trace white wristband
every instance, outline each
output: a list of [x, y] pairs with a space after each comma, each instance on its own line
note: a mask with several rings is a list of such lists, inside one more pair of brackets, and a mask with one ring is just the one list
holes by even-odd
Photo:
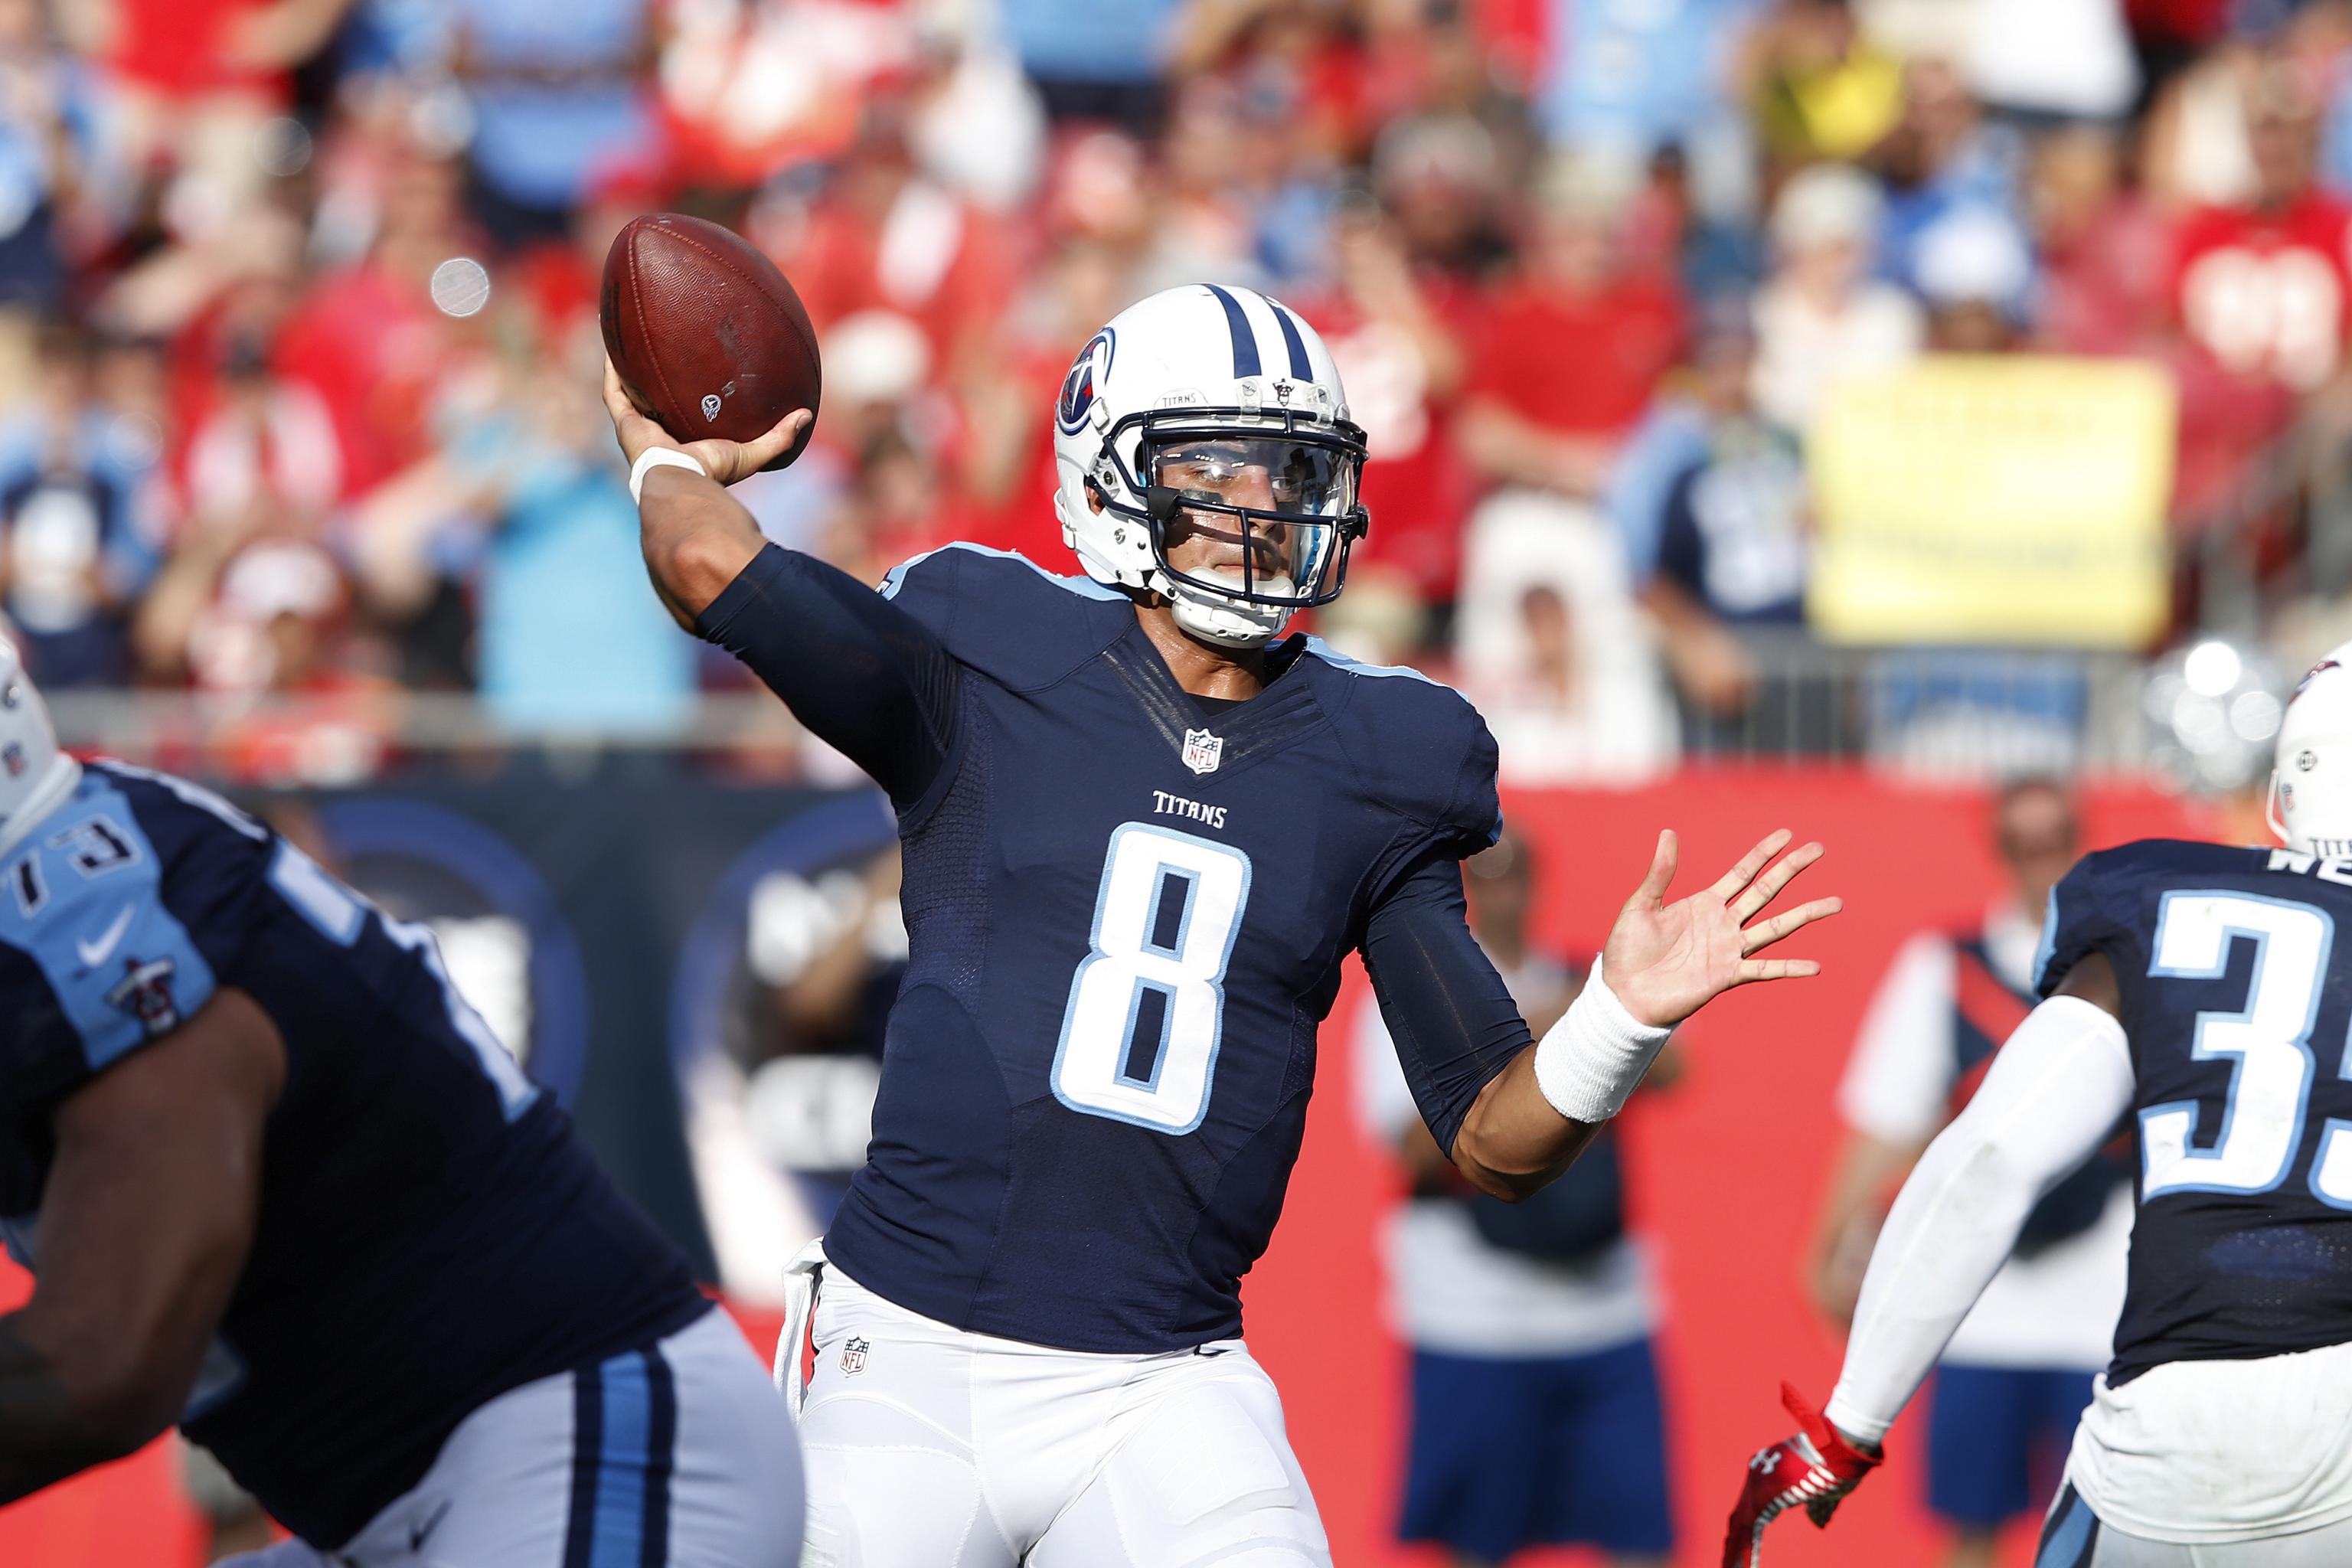
[[642, 487], [646, 474], [655, 468], [672, 467], [686, 468], [708, 477], [708, 472], [699, 461], [685, 452], [654, 446], [645, 450], [635, 462], [630, 472], [628, 486], [633, 502], [641, 504]]
[[1587, 1124], [1597, 1124], [1617, 1115], [1672, 1033], [1672, 1028], [1645, 1026], [1633, 1016], [1606, 984], [1597, 957], [1590, 976], [1573, 1004], [1537, 1046], [1534, 1067], [1538, 1087], [1549, 1102], [1564, 1116]]

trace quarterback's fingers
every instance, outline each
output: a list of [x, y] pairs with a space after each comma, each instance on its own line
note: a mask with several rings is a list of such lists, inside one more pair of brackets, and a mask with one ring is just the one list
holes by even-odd
[[1785, 959], [1774, 960], [1744, 959], [1740, 962], [1736, 984], [1741, 984], [1816, 976], [1821, 972], [1821, 964], [1815, 961]]
[[630, 398], [617, 371], [608, 356], [604, 362], [603, 399], [609, 415], [619, 427], [626, 419], [645, 417]]
[[1771, 866], [1729, 905], [1735, 918], [1744, 923], [1770, 903], [1797, 875], [1821, 858], [1825, 852], [1823, 845], [1812, 841], [1801, 847]]
[[1759, 871], [1790, 841], [1793, 836], [1789, 829], [1775, 830], [1753, 848], [1711, 887], [1710, 891], [1727, 904], [1756, 878]]
[[814, 421], [814, 413], [803, 407], [788, 414], [768, 431], [743, 447], [743, 461], [747, 471], [758, 471], [795, 448], [803, 433]]
[[1652, 863], [1642, 883], [1625, 904], [1627, 910], [1655, 909], [1663, 903], [1664, 894], [1671, 883], [1678, 863], [1678, 839], [1673, 829], [1663, 829], [1659, 835]]
[[1751, 954], [1775, 943], [1805, 926], [1839, 912], [1843, 908], [1842, 898], [1832, 896], [1813, 900], [1744, 929], [1742, 932], [1742, 955]]

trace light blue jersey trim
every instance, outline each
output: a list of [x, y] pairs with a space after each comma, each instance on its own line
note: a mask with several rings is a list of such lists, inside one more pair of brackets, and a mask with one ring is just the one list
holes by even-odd
[[0, 896], [0, 941], [26, 953], [38, 966], [79, 1038], [86, 1064], [95, 1072], [192, 1015], [214, 994], [215, 977], [185, 929], [162, 902], [158, 859], [128, 800], [100, 771], [89, 770], [71, 797], [19, 843], [5, 866], [8, 885], [15, 888], [22, 863], [32, 860], [42, 896], [34, 903], [15, 896]]
[[1333, 648], [1319, 637], [1310, 634], [1305, 638], [1307, 650], [1333, 667], [1351, 674], [1375, 678], [1407, 678], [1452, 690], [1418, 670], [1407, 666], [1381, 666], [1366, 664], [1343, 654]]
[[594, 1536], [589, 1568], [640, 1568], [645, 1534], [645, 1471], [648, 1462], [652, 1423], [650, 1389], [641, 1355], [630, 1352], [605, 1362], [600, 1369], [603, 1394], [603, 1436], [594, 1512]]
[[906, 574], [925, 561], [949, 551], [965, 552], [990, 558], [1017, 562], [1048, 582], [1078, 596], [1103, 601], [1124, 602], [1128, 595], [1084, 575], [1064, 576], [1052, 574], [1020, 553], [958, 541], [919, 554], [889, 570], [879, 591], [885, 599], [895, 599], [904, 584]]

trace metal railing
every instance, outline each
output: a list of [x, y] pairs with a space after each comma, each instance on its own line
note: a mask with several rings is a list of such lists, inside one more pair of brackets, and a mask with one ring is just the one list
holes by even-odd
[[1757, 670], [1751, 700], [1734, 715], [1711, 714], [1681, 705], [1685, 757], [1706, 760], [1853, 759], [1908, 773], [1974, 778], [2026, 772], [2131, 771], [2144, 763], [2145, 731], [2139, 710], [2147, 663], [2125, 653], [1985, 648], [1872, 648], [1823, 646], [1799, 634], [1751, 637], [1748, 645]]

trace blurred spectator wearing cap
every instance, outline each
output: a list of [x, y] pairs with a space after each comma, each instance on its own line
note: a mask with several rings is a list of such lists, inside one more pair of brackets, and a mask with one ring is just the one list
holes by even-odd
[[1979, 107], [1957, 69], [1942, 61], [1924, 60], [1906, 67], [1904, 114], [1874, 156], [1885, 190], [1875, 260], [1883, 275], [1916, 289], [1918, 282], [1916, 247], [1928, 228], [1962, 212], [1983, 214], [2015, 226], [2019, 201], [2009, 137], [1998, 136], [1984, 124]]
[[163, 529], [153, 435], [116, 416], [94, 395], [91, 346], [73, 329], [51, 328], [41, 344], [39, 400], [32, 410], [0, 429], [0, 603], [33, 674], [47, 688], [127, 684], [131, 673], [128, 637], [128, 611], [152, 574]]
[[[1598, 1138], [1565, 1175], [1528, 1203], [1512, 1205], [1471, 1191], [1423, 1126], [1378, 1007], [1364, 1006], [1357, 1032], [1357, 1104], [1360, 1126], [1402, 1163], [1410, 1196], [1387, 1217], [1382, 1238], [1391, 1324], [1412, 1349], [1411, 1423], [1399, 1538], [1446, 1546], [1458, 1568], [1488, 1568], [1539, 1546], [1593, 1545], [1617, 1568], [1663, 1568], [1672, 1543], [1661, 1398], [1652, 1338], [1659, 1313], [1645, 1247], [1627, 1227], [1619, 1149], [1612, 1133]], [[1533, 1029], [1544, 1029], [1563, 1013], [1583, 982], [1576, 966], [1537, 945], [1530, 931], [1535, 870], [1527, 844], [1508, 835], [1465, 864], [1472, 929]], [[1679, 1075], [1671, 1054], [1649, 1076], [1654, 1089]]]
[[1755, 342], [1737, 301], [1721, 301], [1707, 312], [1696, 360], [1694, 407], [1704, 416], [1704, 451], [1671, 479], [1663, 499], [1654, 563], [1642, 585], [1642, 601], [1663, 629], [1662, 647], [1698, 735], [1744, 715], [1756, 693], [1757, 666], [1748, 638], [1801, 631], [1808, 560], [1808, 503], [1801, 454], [1787, 433], [1757, 416], [1749, 391]]
[[1463, 679], [1496, 731], [1505, 776], [1525, 782], [1640, 778], [1674, 754], [1673, 721], [1650, 641], [1636, 612], [1625, 555], [1598, 507], [1619, 447], [1642, 416], [1662, 374], [1675, 360], [1682, 329], [1681, 308], [1669, 287], [1625, 269], [1621, 236], [1629, 186], [1622, 169], [1562, 158], [1550, 170], [1522, 273], [1497, 291], [1475, 340], [1457, 430], [1464, 456], [1494, 489], [1475, 513], [1465, 548], [1458, 626]]
[[[2003, 1041], [2031, 1008], [2041, 909], [2079, 849], [2075, 805], [2066, 791], [2047, 779], [2026, 778], [2000, 790], [1988, 823], [2004, 882], [1999, 898], [1972, 918], [1914, 935], [1897, 952], [1872, 1000], [1836, 1100], [1847, 1133], [1817, 1217], [1807, 1279], [1816, 1308], [1840, 1331], [1849, 1326], [1872, 1246], [1894, 1191], [1928, 1142], [1969, 1102]], [[2063, 1179], [2028, 1216], [2017, 1249], [1952, 1338], [1937, 1371], [1929, 1409], [1927, 1503], [1956, 1532], [1948, 1568], [1992, 1568], [2000, 1529], [2040, 1504], [2063, 1466], [2074, 1422], [2092, 1397], [2092, 1377], [2108, 1362], [2115, 1321], [2122, 1308], [2132, 1215], [2131, 1162], [2105, 1151]]]
[[1509, 258], [1510, 246], [1499, 222], [1498, 206], [1509, 179], [1506, 156], [1491, 129], [1467, 114], [1449, 112], [1412, 116], [1390, 122], [1376, 140], [1371, 157], [1372, 189], [1417, 269], [1442, 274], [1461, 284], [1483, 281]]
[[604, 167], [640, 155], [653, 129], [640, 80], [653, 58], [652, 16], [646, 0], [468, 0], [460, 12], [452, 65], [472, 104], [473, 135], [469, 150], [475, 216], [495, 238], [508, 246], [563, 234], [572, 209]]
[[1919, 352], [1927, 325], [1917, 304], [1904, 291], [1870, 275], [1884, 203], [1869, 176], [1845, 164], [1822, 164], [1798, 173], [1780, 191], [1771, 212], [1770, 234], [1775, 254], [1774, 270], [1753, 301], [1757, 350], [1753, 391], [1756, 407], [1767, 417], [1801, 435], [1808, 426], [1827, 386], [1837, 379], [1897, 365]]
[[2021, 342], [2034, 281], [2033, 259], [2016, 225], [1986, 206], [1965, 206], [1952, 210], [1920, 232], [1913, 247], [1912, 269], [1916, 288], [1927, 306], [1930, 347], [1942, 353], [1990, 353], [2008, 352]]

